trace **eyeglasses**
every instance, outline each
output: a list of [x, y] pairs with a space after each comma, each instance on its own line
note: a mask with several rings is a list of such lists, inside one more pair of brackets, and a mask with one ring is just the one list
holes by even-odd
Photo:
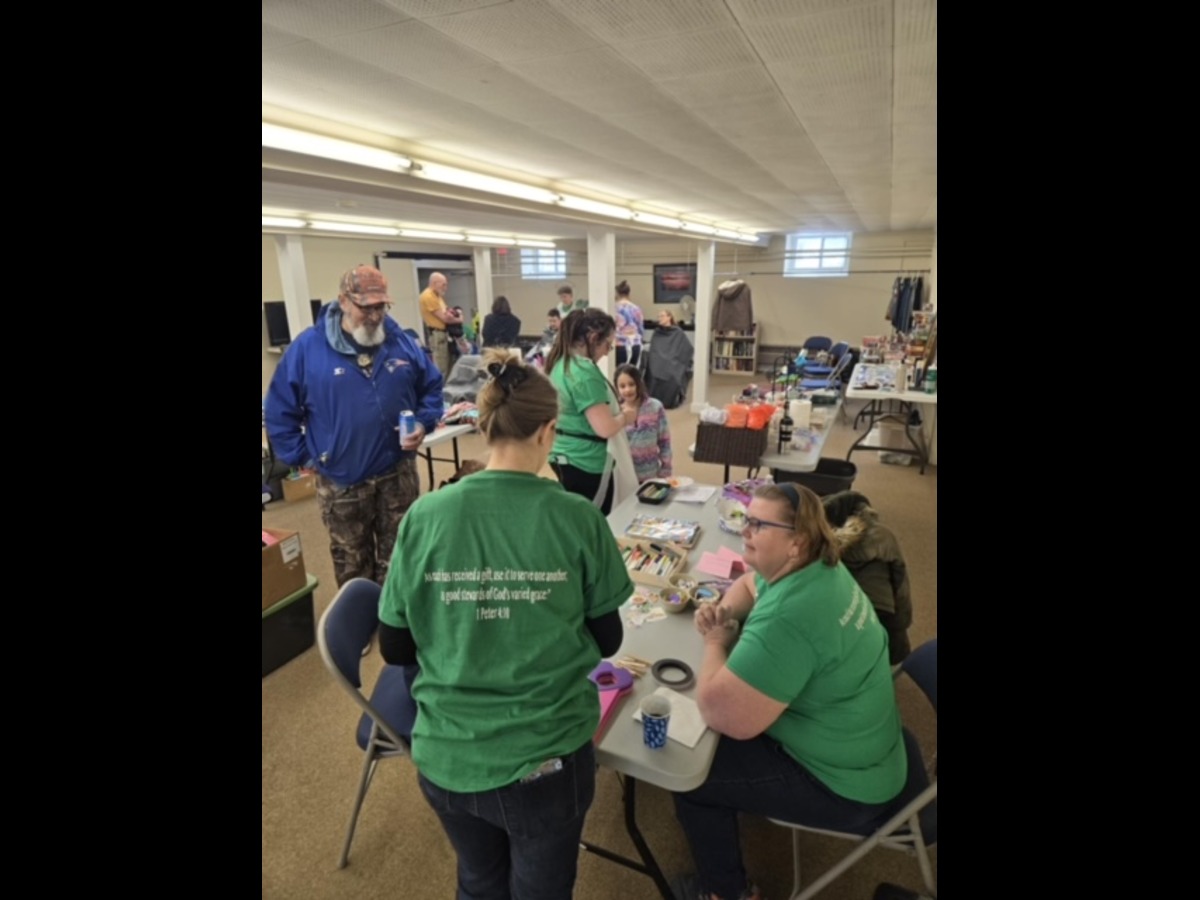
[[365, 314], [369, 315], [376, 314], [382, 315], [386, 313], [391, 307], [393, 303], [387, 302], [372, 304], [362, 304], [350, 297], [351, 302]]
[[743, 529], [744, 532], [748, 531], [751, 535], [756, 535], [765, 527], [776, 528], [793, 531], [795, 530], [795, 526], [786, 524], [766, 521], [752, 517], [746, 517]]

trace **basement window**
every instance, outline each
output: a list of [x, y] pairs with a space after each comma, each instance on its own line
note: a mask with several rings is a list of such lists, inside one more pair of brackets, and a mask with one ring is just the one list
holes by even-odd
[[783, 274], [786, 277], [842, 277], [848, 275], [852, 232], [823, 233], [803, 232], [787, 235]]
[[567, 263], [565, 250], [539, 249], [526, 249], [521, 249], [521, 270], [523, 278], [530, 279], [562, 279], [566, 277]]

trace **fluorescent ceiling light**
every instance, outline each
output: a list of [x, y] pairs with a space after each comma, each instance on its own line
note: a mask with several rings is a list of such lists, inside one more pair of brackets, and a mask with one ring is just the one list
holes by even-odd
[[543, 203], [553, 203], [557, 198], [557, 194], [546, 189], [439, 164], [422, 162], [416, 173], [421, 177], [443, 183]]
[[353, 223], [318, 220], [313, 220], [308, 223], [312, 229], [340, 232], [395, 236], [401, 234], [400, 229], [393, 227], [378, 226]]
[[714, 227], [697, 223], [684, 221], [682, 225], [683, 230], [708, 235], [713, 235], [717, 232]]
[[286, 227], [299, 228], [304, 227], [307, 223], [302, 219], [297, 218], [262, 215], [262, 227]]
[[744, 241], [755, 243], [759, 242], [759, 236], [757, 233], [741, 232], [738, 235], [738, 239]]
[[399, 234], [404, 237], [418, 238], [436, 240], [459, 241], [465, 240], [465, 236], [460, 233], [455, 233], [408, 229], [400, 229]]
[[467, 234], [466, 238], [469, 242], [494, 244], [503, 245], [512, 245], [516, 242], [514, 238], [493, 236], [483, 235]]
[[644, 212], [634, 212], [634, 219], [639, 222], [652, 225], [669, 228], [680, 228], [683, 223], [680, 219]]
[[412, 160], [394, 152], [300, 131], [262, 122], [262, 146], [347, 162], [394, 172], [408, 170], [412, 165]]
[[572, 209], [617, 218], [628, 220], [633, 218], [633, 212], [627, 208], [610, 204], [567, 195], [562, 195], [559, 199], [559, 205]]
[[733, 240], [737, 240], [739, 236], [737, 232], [729, 229], [722, 229], [718, 228], [715, 233], [719, 237]]
[[525, 247], [551, 249], [555, 249], [556, 245], [552, 242], [548, 241], [530, 240], [518, 239], [516, 242], [519, 247]]

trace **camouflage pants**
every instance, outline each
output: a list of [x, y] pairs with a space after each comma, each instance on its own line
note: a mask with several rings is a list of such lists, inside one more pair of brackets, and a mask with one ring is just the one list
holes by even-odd
[[382, 584], [385, 580], [399, 525], [406, 511], [419, 494], [420, 486], [415, 457], [402, 460], [393, 472], [349, 487], [340, 486], [319, 475], [317, 479], [317, 495], [323, 521], [329, 533], [336, 582], [339, 587], [352, 578], [363, 577]]

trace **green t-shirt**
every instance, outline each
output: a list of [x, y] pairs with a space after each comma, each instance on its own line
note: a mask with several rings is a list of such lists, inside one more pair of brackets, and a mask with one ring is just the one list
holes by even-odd
[[889, 663], [886, 634], [870, 602], [841, 562], [831, 568], [818, 561], [769, 585], [757, 577], [758, 597], [727, 663], [731, 671], [754, 688], [788, 706], [767, 731], [795, 759], [839, 795], [864, 803], [881, 803], [893, 799], [905, 785], [907, 763]]
[[596, 364], [586, 357], [572, 356], [569, 367], [564, 370], [564, 359], [558, 360], [549, 376], [559, 394], [559, 411], [558, 430], [552, 451], [553, 456], [567, 459], [569, 464], [583, 471], [595, 474], [603, 473], [607, 451], [607, 442], [569, 436], [563, 433], [595, 435], [585, 413], [587, 409], [598, 404], [605, 404], [615, 416], [621, 410], [607, 380]]
[[412, 741], [413, 762], [429, 780], [449, 791], [472, 792], [498, 788], [520, 779], [550, 758], [575, 751], [593, 737], [600, 717], [597, 690], [587, 676], [600, 660], [599, 650], [584, 621], [616, 610], [634, 591], [605, 517], [585, 499], [567, 492], [555, 481], [517, 472], [483, 471], [418, 499], [403, 518], [380, 603], [380, 621], [412, 631], [420, 670], [412, 691], [418, 707]]

